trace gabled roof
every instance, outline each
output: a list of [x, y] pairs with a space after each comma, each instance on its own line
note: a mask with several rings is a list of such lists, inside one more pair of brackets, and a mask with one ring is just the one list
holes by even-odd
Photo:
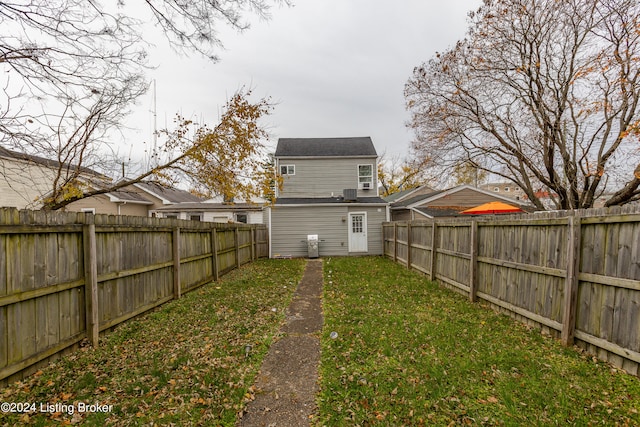
[[522, 204], [509, 198], [478, 188], [468, 185], [461, 185], [444, 190], [436, 191], [432, 193], [421, 195], [394, 203], [391, 206], [392, 209], [405, 208], [413, 208], [422, 207], [426, 204], [466, 189], [481, 193], [495, 199], [503, 200], [508, 203], [515, 204], [522, 207]]
[[119, 190], [117, 191], [112, 191], [105, 194], [109, 197], [111, 202], [119, 203], [122, 202], [138, 204], [151, 205], [154, 203], [135, 192], [123, 190]]
[[[52, 169], [59, 168], [61, 164], [59, 161], [15, 151], [10, 150], [0, 146], [0, 157], [3, 157], [22, 161], [41, 165]], [[105, 179], [109, 180], [110, 178], [105, 175], [95, 171], [87, 167], [81, 166], [77, 169], [86, 174], [95, 176], [101, 179]], [[77, 165], [70, 165], [71, 168], [75, 168]]]
[[163, 204], [172, 204], [190, 202], [201, 202], [202, 200], [196, 196], [186, 191], [178, 189], [166, 187], [157, 183], [149, 182], [141, 182], [133, 184], [134, 186], [163, 201]]
[[410, 194], [411, 192], [415, 191], [415, 188], [411, 188], [406, 190], [400, 191], [389, 195], [383, 198], [388, 202], [391, 203], [395, 202], [400, 199], [401, 199], [405, 196]]
[[440, 217], [462, 217], [466, 216], [459, 213], [466, 208], [464, 207], [422, 207], [418, 208], [415, 208], [414, 211], [418, 212], [429, 218]]
[[347, 137], [345, 138], [279, 138], [277, 145], [275, 155], [276, 158], [288, 157], [377, 157], [377, 153], [370, 137]]
[[392, 208], [395, 207], [407, 207], [409, 206], [427, 199], [432, 200], [437, 199], [439, 195], [445, 193], [446, 190], [440, 190], [427, 194], [423, 194], [398, 201], [391, 204]]
[[384, 197], [385, 200], [390, 203], [398, 202], [407, 198], [413, 193], [424, 190], [426, 195], [426, 193], [431, 194], [436, 191], [425, 185], [420, 186], [394, 193], [388, 196]]
[[206, 202], [186, 202], [160, 207], [153, 211], [168, 211], [173, 212], [178, 211], [182, 212], [187, 211], [259, 211], [263, 210], [264, 206], [260, 205], [244, 203], [232, 204]]

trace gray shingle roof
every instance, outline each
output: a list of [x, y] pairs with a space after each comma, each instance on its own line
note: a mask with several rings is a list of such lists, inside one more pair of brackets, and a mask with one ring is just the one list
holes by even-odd
[[196, 196], [186, 191], [174, 188], [170, 188], [153, 182], [140, 182], [135, 184], [137, 187], [171, 203], [197, 202], [201, 202], [202, 200]]
[[[58, 161], [38, 156], [10, 150], [0, 146], [0, 156], [38, 164], [51, 168], [57, 168], [62, 164]], [[68, 165], [72, 168], [78, 168], [78, 170], [86, 174], [93, 175], [103, 179], [108, 179], [107, 176], [84, 166]]]
[[229, 211], [235, 211], [244, 210], [259, 211], [263, 209], [263, 206], [259, 205], [243, 203], [235, 204], [229, 204], [205, 202], [186, 202], [160, 207], [154, 210], [159, 211], [214, 211], [218, 210]]
[[347, 137], [343, 138], [280, 138], [276, 147], [275, 157], [332, 157], [377, 156], [376, 150], [370, 137]]
[[467, 207], [421, 207], [415, 209], [421, 212], [432, 217], [470, 217], [459, 213]]
[[432, 192], [434, 193], [424, 194], [420, 195], [396, 202], [395, 202], [391, 204], [392, 208], [397, 207], [405, 207], [422, 200], [436, 196], [439, 194], [444, 192], [446, 190], [441, 190], [437, 191]]
[[121, 190], [117, 191], [112, 191], [107, 194], [117, 201], [123, 201], [150, 205], [154, 203], [145, 198], [141, 195], [132, 191]]

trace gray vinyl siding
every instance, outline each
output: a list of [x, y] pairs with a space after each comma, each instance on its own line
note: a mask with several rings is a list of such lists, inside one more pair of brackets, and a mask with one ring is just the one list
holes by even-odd
[[386, 219], [386, 208], [378, 206], [338, 205], [340, 206], [274, 206], [271, 210], [271, 240], [272, 248], [271, 253], [272, 257], [282, 256], [307, 257], [306, 239], [308, 234], [317, 234], [320, 240], [319, 251], [319, 256], [349, 256], [348, 225], [348, 212], [367, 212], [367, 220], [368, 253], [372, 255], [382, 255], [382, 224]]
[[392, 216], [391, 220], [394, 221], [404, 221], [411, 220], [412, 218], [411, 211], [408, 209], [403, 209], [401, 210], [391, 210], [391, 214]]
[[339, 196], [343, 194], [343, 190], [348, 188], [353, 189], [358, 187], [358, 165], [371, 164], [373, 178], [371, 190], [358, 190], [358, 197], [372, 197], [377, 196], [377, 160], [375, 156], [365, 158], [314, 158], [310, 159], [294, 158], [278, 158], [278, 172], [281, 165], [295, 165], [295, 175], [283, 175], [283, 187], [279, 192], [279, 197], [283, 198], [314, 197], [324, 197]]

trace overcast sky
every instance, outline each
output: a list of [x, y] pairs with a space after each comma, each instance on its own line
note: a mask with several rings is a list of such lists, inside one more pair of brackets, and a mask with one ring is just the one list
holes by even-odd
[[[409, 117], [404, 107], [403, 88], [414, 67], [431, 58], [438, 51], [444, 51], [465, 35], [468, 11], [479, 8], [481, 0], [401, 0], [396, 2], [363, 0], [296, 0], [293, 7], [273, 7], [269, 21], [252, 18], [250, 29], [241, 34], [228, 30], [220, 33], [226, 50], [219, 51], [220, 61], [215, 64], [201, 58], [186, 58], [173, 54], [160, 40], [150, 59], [158, 68], [149, 72], [149, 77], [156, 80], [157, 92], [156, 110], [158, 129], [170, 125], [176, 112], [181, 112], [183, 116], [214, 124], [227, 97], [243, 86], [253, 87], [256, 96], [269, 96], [277, 103], [274, 113], [265, 120], [272, 135], [270, 145], [274, 147], [279, 137], [324, 137], [371, 136], [379, 154], [405, 156], [412, 136], [405, 124]], [[127, 134], [133, 153], [141, 152], [140, 141], [152, 142], [153, 106], [151, 91], [138, 105], [129, 123], [138, 130]]]

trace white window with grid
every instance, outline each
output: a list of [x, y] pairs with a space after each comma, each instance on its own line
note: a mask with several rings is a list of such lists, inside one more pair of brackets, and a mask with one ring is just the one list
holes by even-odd
[[359, 164], [358, 167], [358, 187], [361, 189], [369, 189], [373, 188], [373, 164]]

